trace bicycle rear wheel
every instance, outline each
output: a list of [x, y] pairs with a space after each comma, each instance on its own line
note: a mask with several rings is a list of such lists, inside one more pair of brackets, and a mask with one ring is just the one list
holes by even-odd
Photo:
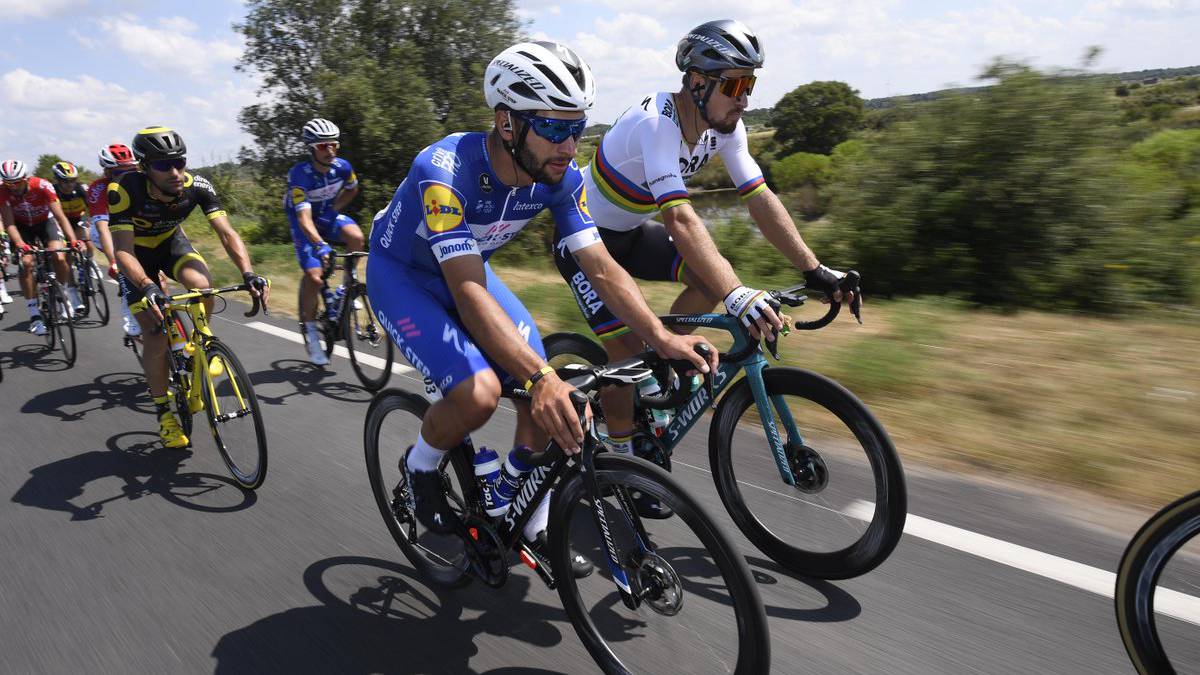
[[[385, 386], [390, 377], [393, 360], [393, 347], [392, 342], [375, 316], [363, 285], [356, 284], [349, 286], [342, 311], [342, 322], [347, 348], [354, 371], [365, 388], [375, 392]], [[367, 368], [381, 368], [378, 374]], [[364, 359], [364, 356], [379, 359], [378, 363], [372, 359]], [[363, 361], [372, 360], [370, 366]]]
[[[766, 673], [771, 666], [769, 636], [764, 610], [748, 566], [722, 529], [665, 471], [641, 459], [605, 453], [595, 456], [595, 474], [609, 531], [601, 533], [582, 472], [572, 471], [557, 485], [551, 508], [548, 548], [564, 608], [583, 644], [604, 672]], [[671, 508], [676, 516], [667, 520], [642, 520], [628, 508], [627, 493], [634, 490], [649, 494]], [[643, 589], [639, 609], [629, 609], [621, 600], [603, 541], [610, 540], [621, 554], [618, 576], [624, 575], [634, 590]], [[591, 559], [601, 572], [577, 580], [570, 572], [571, 547]], [[639, 528], [649, 528], [639, 546]]]
[[[440, 586], [453, 587], [469, 584], [471, 578], [466, 572], [469, 564], [462, 541], [455, 535], [443, 536], [426, 531], [417, 520], [411, 504], [411, 496], [402, 466], [407, 449], [417, 437], [423, 417], [430, 403], [419, 395], [396, 389], [387, 389], [376, 394], [368, 410], [364, 431], [364, 448], [369, 480], [376, 504], [393, 538], [403, 554], [421, 574]], [[441, 469], [449, 503], [461, 516], [471, 510], [469, 504], [477, 504], [473, 468], [460, 452], [450, 451], [444, 460]]]
[[110, 309], [109, 300], [105, 288], [105, 283], [103, 275], [93, 260], [88, 259], [87, 264], [86, 285], [83, 292], [85, 305], [96, 310], [96, 315], [102, 325], [107, 325], [110, 319]]
[[[747, 377], [736, 383], [722, 399], [710, 425], [709, 448], [711, 468], [716, 487], [730, 515], [746, 537], [774, 561], [795, 573], [826, 579], [844, 579], [864, 574], [882, 563], [895, 548], [903, 532], [907, 506], [905, 482], [900, 461], [890, 438], [863, 403], [836, 382], [807, 370], [773, 366], [762, 371], [771, 419], [763, 421]], [[783, 452], [797, 484], [784, 484], [766, 433], [778, 433], [784, 443]]]
[[[1177, 500], [1154, 515], [1136, 533], [1122, 556], [1118, 569], [1114, 599], [1118, 627], [1126, 650], [1137, 671], [1143, 675], [1158, 675], [1197, 671], [1200, 666], [1200, 649], [1196, 639], [1196, 626], [1183, 623], [1190, 619], [1185, 612], [1192, 603], [1186, 595], [1194, 595], [1200, 587], [1199, 561], [1200, 541], [1192, 542], [1200, 532], [1200, 491]], [[1159, 629], [1169, 626], [1170, 634], [1165, 640]], [[1177, 622], [1171, 619], [1160, 622], [1164, 615], [1185, 620]], [[1195, 611], [1191, 610], [1190, 621], [1195, 621]]]
[[[259, 405], [250, 380], [240, 362], [230, 348], [213, 337], [206, 346], [207, 372], [204, 376], [205, 387], [204, 394], [205, 410], [216, 447], [235, 480], [244, 488], [255, 489], [262, 485], [267, 471], [267, 441]], [[197, 362], [194, 367], [205, 367]]]

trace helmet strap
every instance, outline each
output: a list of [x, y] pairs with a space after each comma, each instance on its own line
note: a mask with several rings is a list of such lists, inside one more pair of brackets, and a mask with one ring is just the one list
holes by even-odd
[[711, 78], [704, 76], [705, 84], [692, 87], [688, 90], [692, 99], [696, 106], [701, 118], [707, 126], [711, 126], [711, 122], [707, 115], [707, 104], [715, 91], [717, 86], [717, 82]]
[[[522, 171], [528, 175], [536, 182], [533, 171], [526, 167], [519, 156], [519, 152], [524, 146], [530, 128], [528, 124], [523, 124], [518, 132], [514, 143], [510, 143], [501, 136], [500, 138], [502, 145], [513, 161], [515, 168], [519, 167]], [[508, 112], [509, 123], [510, 129], [513, 123], [511, 112]]]

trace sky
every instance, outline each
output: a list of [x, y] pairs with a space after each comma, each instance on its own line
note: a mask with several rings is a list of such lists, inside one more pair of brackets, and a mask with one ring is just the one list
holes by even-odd
[[[531, 36], [558, 40], [574, 48], [589, 63], [597, 79], [597, 102], [589, 119], [607, 123], [651, 91], [676, 89], [680, 79], [673, 60], [676, 41], [692, 26], [716, 18], [738, 18], [758, 32], [767, 56], [750, 107], [768, 107], [797, 85], [816, 80], [845, 80], [866, 99], [973, 84], [980, 70], [996, 56], [1020, 59], [1039, 67], [1075, 67], [1090, 44], [1105, 48], [1095, 68], [1105, 72], [1200, 65], [1200, 0], [937, 0], [902, 2], [898, 0], [744, 0], [734, 3], [706, 0], [572, 0], [565, 12], [556, 0], [517, 0], [518, 12]], [[5, 39], [0, 45], [0, 157], [34, 162], [41, 153], [54, 153], [95, 170], [97, 149], [115, 141], [128, 143], [139, 127], [162, 124], [176, 128], [186, 139], [192, 164], [205, 165], [236, 157], [239, 148], [252, 142], [235, 120], [239, 109], [257, 100], [259, 81], [254, 73], [238, 73], [233, 68], [244, 48], [232, 26], [245, 15], [244, 0], [4, 0]]]

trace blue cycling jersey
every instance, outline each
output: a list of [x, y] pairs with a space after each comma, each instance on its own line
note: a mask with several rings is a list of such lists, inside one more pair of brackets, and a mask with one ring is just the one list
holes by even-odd
[[296, 212], [311, 209], [314, 223], [325, 220], [329, 220], [337, 215], [332, 208], [337, 195], [344, 189], [354, 188], [357, 184], [357, 177], [349, 162], [341, 158], [335, 158], [329, 171], [322, 173], [316, 170], [311, 161], [306, 160], [295, 164], [289, 171], [286, 191], [283, 202], [284, 208], [290, 220], [294, 221]]
[[485, 261], [493, 252], [512, 239], [539, 212], [549, 208], [555, 220], [560, 245], [573, 252], [600, 242], [600, 237], [588, 211], [586, 190], [579, 167], [572, 161], [562, 181], [553, 185], [537, 183], [522, 188], [503, 185], [492, 169], [486, 145], [487, 133], [476, 132], [453, 134], [425, 148], [415, 159], [406, 178], [396, 191], [389, 205], [374, 217], [370, 248], [372, 258], [381, 257], [440, 276], [440, 263], [461, 255], [480, 255]]

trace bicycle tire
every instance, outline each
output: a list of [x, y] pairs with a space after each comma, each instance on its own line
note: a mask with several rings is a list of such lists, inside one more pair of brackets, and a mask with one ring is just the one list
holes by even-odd
[[110, 303], [105, 288], [105, 283], [103, 275], [93, 260], [89, 259], [88, 264], [90, 271], [86, 276], [88, 284], [85, 303], [94, 305], [97, 317], [100, 321], [100, 326], [108, 325], [111, 315]]
[[[755, 583], [744, 558], [733, 545], [728, 535], [684, 489], [666, 472], [645, 460], [603, 452], [594, 457], [595, 476], [603, 492], [606, 486], [625, 486], [652, 495], [670, 507], [675, 513], [673, 523], [686, 523], [707, 550], [729, 590], [733, 610], [736, 614], [737, 650], [735, 673], [766, 673], [770, 667], [770, 644], [766, 616]], [[571, 549], [568, 528], [551, 526], [548, 532], [549, 550], [558, 585], [558, 592], [567, 614], [579, 637], [598, 665], [607, 673], [628, 673], [632, 672], [611, 649], [585, 607], [578, 588], [579, 583], [570, 572]], [[582, 473], [575, 468], [556, 485], [549, 523], [564, 524], [572, 522], [573, 510], [580, 506], [591, 509]], [[622, 608], [621, 602], [615, 602], [613, 608]]]
[[48, 324], [48, 335], [53, 335], [53, 341], [61, 347], [65, 359], [69, 367], [75, 365], [77, 354], [77, 346], [74, 325], [74, 321], [70, 318], [64, 320], [60, 319], [64, 314], [69, 317], [73, 316], [73, 310], [70, 306], [63, 288], [60, 283], [56, 282], [51, 286], [51, 296], [49, 317], [44, 317]]
[[230, 450], [222, 436], [214, 412], [215, 407], [210, 389], [211, 377], [206, 371], [202, 376], [205, 381], [204, 395], [206, 415], [215, 444], [224, 462], [235, 480], [243, 487], [250, 490], [256, 489], [263, 484], [267, 471], [268, 462], [267, 439], [259, 405], [251, 381], [241, 363], [231, 349], [217, 338], [210, 338], [206, 346], [206, 358], [210, 361], [216, 356], [222, 360], [226, 372], [231, 375], [245, 402], [254, 428], [254, 434], [257, 447], [255, 454], [256, 463], [252, 471], [246, 471], [231, 455]]
[[[351, 285], [343, 301], [342, 318], [343, 335], [353, 369], [363, 386], [370, 391], [378, 391], [386, 385], [390, 377], [394, 357], [391, 339], [376, 318], [364, 285]], [[370, 346], [372, 353], [382, 346], [384, 366], [378, 376], [370, 377], [364, 364], [360, 363], [360, 356], [364, 353], [363, 346]], [[355, 309], [354, 301], [361, 298], [363, 309]]]
[[1119, 631], [1127, 653], [1137, 672], [1143, 675], [1172, 675], [1176, 672], [1163, 646], [1158, 632], [1155, 611], [1155, 597], [1159, 579], [1174, 554], [1190, 540], [1200, 534], [1200, 492], [1194, 492], [1171, 503], [1152, 516], [1136, 533], [1124, 551], [1118, 567], [1114, 596], [1114, 604]]
[[815, 403], [837, 417], [853, 433], [869, 460], [875, 489], [874, 510], [870, 523], [855, 542], [838, 550], [826, 552], [805, 550], [778, 537], [751, 512], [734, 474], [731, 452], [738, 419], [755, 403], [747, 378], [734, 384], [721, 400], [710, 425], [709, 450], [712, 473], [717, 490], [728, 512], [740, 530], [760, 551], [785, 568], [802, 575], [833, 580], [859, 576], [875, 568], [889, 556], [901, 538], [906, 517], [907, 502], [905, 482], [900, 459], [887, 433], [864, 404], [850, 392], [834, 381], [811, 371], [788, 367], [770, 367], [762, 372], [768, 395], [795, 396]]
[[[446, 560], [440, 555], [421, 546], [417, 521], [404, 504], [404, 485], [388, 486], [383, 474], [381, 461], [397, 467], [404, 457], [404, 448], [396, 447], [381, 448], [381, 434], [387, 416], [395, 413], [412, 416], [414, 420], [401, 420], [405, 424], [412, 427], [412, 438], [416, 437], [420, 422], [430, 404], [423, 396], [397, 389], [385, 389], [375, 395], [368, 409], [364, 427], [364, 448], [369, 480], [377, 507], [392, 537], [400, 550], [418, 572], [437, 585], [449, 588], [464, 586], [472, 580], [461, 560]], [[453, 472], [460, 486], [474, 485], [473, 466], [458, 452], [450, 452], [442, 470]], [[451, 493], [451, 503], [475, 505], [477, 501], [473, 495]], [[398, 502], [394, 509], [393, 502]]]

